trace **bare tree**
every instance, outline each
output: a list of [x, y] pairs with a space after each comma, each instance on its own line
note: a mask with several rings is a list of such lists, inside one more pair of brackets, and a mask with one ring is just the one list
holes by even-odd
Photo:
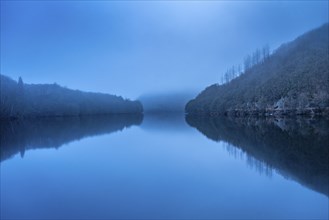
[[263, 62], [267, 60], [269, 58], [270, 54], [270, 48], [268, 44], [266, 44], [262, 49], [262, 58]]
[[251, 56], [249, 55], [247, 55], [244, 60], [244, 71], [246, 71], [250, 69], [251, 67]]
[[239, 64], [237, 68], [237, 76], [240, 76], [242, 72], [241, 71], [241, 64]]

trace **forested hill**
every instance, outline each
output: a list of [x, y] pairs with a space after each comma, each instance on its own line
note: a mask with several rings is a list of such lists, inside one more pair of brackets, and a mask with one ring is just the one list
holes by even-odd
[[328, 22], [320, 27], [304, 34], [293, 41], [282, 45], [269, 56], [249, 68], [245, 68], [246, 70], [237, 77], [222, 85], [215, 84], [208, 87], [186, 105], [186, 112], [194, 114], [230, 114], [234, 115], [257, 114], [329, 114], [329, 68], [328, 45]]
[[71, 116], [103, 114], [132, 113], [142, 113], [143, 109], [141, 103], [138, 101], [131, 101], [117, 96], [105, 94], [78, 91], [62, 87], [56, 84], [24, 84], [21, 78], [17, 82], [6, 76], [0, 75], [1, 79], [0, 96], [1, 94], [0, 118], [40, 117], [45, 116]]

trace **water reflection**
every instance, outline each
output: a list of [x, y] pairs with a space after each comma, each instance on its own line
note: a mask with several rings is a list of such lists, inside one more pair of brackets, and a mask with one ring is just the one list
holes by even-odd
[[247, 164], [261, 173], [268, 175], [272, 174], [273, 168], [287, 178], [291, 178], [308, 187], [329, 196], [329, 171], [328, 167], [329, 161], [329, 132], [329, 124], [327, 119], [284, 118], [280, 119], [269, 118], [265, 119], [255, 118], [203, 117], [187, 116], [186, 120], [189, 125], [196, 128], [207, 137], [217, 142], [222, 141], [226, 142], [226, 148], [230, 154], [236, 157], [246, 157]]
[[185, 118], [183, 113], [149, 113], [144, 115], [143, 122], [141, 125], [141, 129], [151, 132], [159, 132], [163, 133], [164, 132], [169, 133], [167, 132], [174, 133], [180, 133], [191, 130], [190, 126], [187, 125], [184, 118]]
[[64, 144], [87, 137], [110, 133], [124, 129], [133, 125], [140, 125], [143, 119], [143, 115], [131, 115], [127, 114], [125, 115], [99, 116], [87, 117], [50, 118], [24, 120], [8, 121], [1, 121], [0, 127], [1, 131], [1, 135], [0, 139], [1, 143], [1, 156], [0, 160], [1, 162], [14, 156], [15, 154], [20, 153], [23, 158], [26, 150], [44, 148], [58, 148]]

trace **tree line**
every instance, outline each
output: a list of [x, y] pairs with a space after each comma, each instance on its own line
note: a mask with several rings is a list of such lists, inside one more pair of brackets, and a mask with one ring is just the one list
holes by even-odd
[[25, 84], [20, 76], [17, 82], [16, 81], [6, 76], [0, 74], [1, 79], [0, 96], [0, 118], [13, 118], [32, 117], [55, 116], [73, 116], [103, 114], [136, 113], [143, 113], [143, 107], [139, 101], [131, 101], [118, 96], [100, 93], [84, 92], [78, 90], [74, 90], [62, 87], [55, 83], [53, 84]]
[[[328, 22], [322, 26], [316, 29], [310, 31], [300, 36], [293, 41], [282, 45], [271, 54], [268, 47], [256, 50], [252, 55], [245, 57], [244, 68], [243, 73], [236, 71], [237, 68], [232, 68], [224, 75], [225, 83], [221, 85], [215, 84], [208, 87], [203, 91], [194, 99], [188, 102], [185, 109], [188, 113], [205, 114], [233, 114], [237, 115], [252, 114], [260, 114], [264, 115], [273, 114], [294, 114], [317, 115], [329, 115], [329, 81]], [[234, 78], [238, 72], [240, 77]]]
[[227, 83], [243, 74], [249, 70], [254, 66], [258, 64], [263, 63], [269, 59], [271, 54], [270, 48], [268, 44], [266, 44], [260, 49], [256, 49], [253, 53], [246, 56], [245, 56], [243, 64], [243, 69], [241, 64], [231, 66], [231, 67], [227, 69], [225, 73], [221, 76], [220, 83], [220, 84], [224, 84]]

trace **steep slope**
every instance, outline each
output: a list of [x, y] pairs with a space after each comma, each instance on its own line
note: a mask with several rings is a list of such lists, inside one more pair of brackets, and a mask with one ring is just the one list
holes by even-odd
[[291, 42], [283, 45], [276, 50], [269, 58], [245, 71], [242, 75], [223, 85], [214, 84], [210, 86], [203, 91], [194, 99], [187, 104], [185, 109], [187, 113], [198, 114], [233, 114], [237, 115], [252, 114], [328, 114], [329, 100], [329, 70], [328, 47], [328, 23], [303, 35]]

